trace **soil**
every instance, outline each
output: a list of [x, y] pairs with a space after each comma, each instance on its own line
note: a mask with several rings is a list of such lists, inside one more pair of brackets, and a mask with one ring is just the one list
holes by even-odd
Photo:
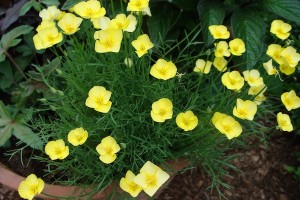
[[[300, 138], [292, 134], [282, 133], [278, 133], [272, 137], [268, 145], [254, 145], [258, 141], [253, 140], [249, 141], [249, 148], [245, 149], [235, 149], [230, 152], [232, 154], [240, 153], [242, 156], [232, 162], [242, 172], [229, 171], [229, 175], [222, 180], [233, 187], [232, 189], [220, 188], [221, 191], [227, 199], [234, 200], [265, 200], [295, 200], [300, 199], [300, 180], [296, 180], [294, 176], [285, 170], [285, 165], [299, 166], [295, 158], [295, 153], [300, 151]], [[200, 168], [189, 170], [182, 174], [178, 174], [161, 194], [157, 199], [162, 200], [215, 200], [220, 199], [219, 195], [217, 191], [208, 189], [211, 183], [210, 177]], [[10, 167], [14, 167], [17, 172], [22, 175], [27, 175], [30, 173], [41, 173], [36, 171], [32, 167], [34, 163], [30, 163], [28, 167], [21, 167], [20, 156], [14, 156], [10, 162]], [[0, 200], [17, 200], [21, 199], [16, 192], [12, 191], [4, 186], [0, 184]], [[0, 159], [3, 160], [3, 155]]]

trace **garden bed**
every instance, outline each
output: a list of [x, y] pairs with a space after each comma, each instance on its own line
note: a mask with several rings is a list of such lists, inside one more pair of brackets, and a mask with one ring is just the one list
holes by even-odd
[[[239, 153], [242, 155], [239, 159], [234, 160], [233, 164], [242, 171], [242, 173], [230, 171], [230, 175], [223, 180], [235, 188], [231, 190], [222, 188], [220, 189], [228, 199], [244, 199], [247, 195], [247, 199], [253, 199], [296, 200], [300, 195], [300, 187], [299, 182], [294, 179], [292, 174], [287, 173], [284, 167], [286, 165], [295, 165], [294, 153], [300, 150], [300, 138], [292, 134], [279, 133], [272, 137], [268, 146], [261, 145], [243, 150], [233, 149], [232, 154]], [[211, 181], [210, 177], [201, 169], [189, 170], [182, 174], [177, 175], [170, 184], [157, 199], [182, 199], [186, 200], [211, 199], [220, 199], [216, 191], [211, 194], [210, 190], [205, 189], [210, 185]], [[17, 193], [8, 189], [4, 186], [0, 184], [0, 200], [16, 200], [21, 199]], [[27, 175], [32, 172], [33, 167], [21, 167], [16, 164], [21, 162], [19, 156], [15, 156], [11, 161], [20, 175]], [[251, 141], [249, 145], [254, 145], [257, 141]], [[22, 169], [22, 171], [17, 170]]]

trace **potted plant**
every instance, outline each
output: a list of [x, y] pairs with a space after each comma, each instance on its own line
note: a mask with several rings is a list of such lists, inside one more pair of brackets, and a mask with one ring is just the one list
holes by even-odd
[[[39, 115], [40, 108], [36, 110], [30, 126], [42, 144], [43, 156], [37, 155], [33, 157], [46, 165], [45, 176], [51, 175], [57, 184], [71, 186], [71, 191], [78, 187], [83, 188], [78, 192], [81, 198], [91, 198], [95, 195], [120, 195], [138, 197], [143, 190], [148, 196], [152, 196], [170, 179], [170, 175], [179, 169], [200, 163], [211, 171], [216, 180], [225, 172], [221, 170], [229, 162], [224, 152], [250, 135], [259, 135], [277, 127], [285, 131], [293, 131], [290, 117], [281, 111], [277, 115], [278, 124], [267, 128], [259, 119], [276, 115], [269, 113], [277, 108], [272, 101], [266, 101], [265, 93], [281, 80], [273, 75], [288, 74], [298, 66], [300, 55], [292, 46], [271, 43], [266, 50], [266, 58], [259, 60], [260, 68], [254, 69], [244, 69], [245, 54], [249, 55], [245, 41], [237, 36], [239, 31], [232, 35], [227, 27], [220, 23], [210, 24], [205, 31], [198, 25], [177, 40], [157, 37], [155, 43], [143, 27], [143, 21], [152, 16], [148, 0], [131, 0], [125, 6], [124, 2], [107, 4], [106, 8], [97, 0], [80, 1], [66, 4], [64, 8], [69, 10], [64, 12], [53, 6], [44, 9], [39, 13], [42, 20], [32, 39], [37, 50], [51, 49], [56, 57], [45, 66], [36, 66], [38, 73], [30, 73], [30, 77], [41, 80], [51, 91], [41, 99], [42, 107], [47, 110], [47, 114]], [[23, 180], [17, 177], [19, 181], [18, 190], [21, 197], [29, 199], [40, 193], [52, 196], [60, 196], [50, 194], [43, 180], [32, 174]], [[282, 105], [289, 111], [300, 107], [300, 98], [293, 89], [281, 94]], [[271, 25], [271, 33], [283, 41], [289, 36], [290, 25], [280, 20], [274, 20]], [[201, 32], [208, 32], [211, 39], [216, 44], [207, 47], [198, 37]], [[172, 165], [182, 158], [185, 162], [178, 168]], [[57, 73], [47, 73], [50, 66]], [[122, 190], [124, 194], [115, 194]]]

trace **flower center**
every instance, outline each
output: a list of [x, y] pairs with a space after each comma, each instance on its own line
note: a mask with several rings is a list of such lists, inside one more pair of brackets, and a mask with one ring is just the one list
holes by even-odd
[[157, 185], [157, 178], [154, 173], [154, 175], [148, 175], [147, 173], [146, 178], [146, 182], [148, 186], [153, 187]]
[[106, 146], [105, 148], [106, 154], [112, 154], [113, 150], [111, 146]]

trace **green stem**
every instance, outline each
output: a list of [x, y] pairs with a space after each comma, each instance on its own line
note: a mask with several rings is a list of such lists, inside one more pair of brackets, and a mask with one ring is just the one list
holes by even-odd
[[27, 81], [28, 79], [20, 67], [14, 60], [8, 52], [4, 51], [4, 53], [9, 59], [16, 68]]

